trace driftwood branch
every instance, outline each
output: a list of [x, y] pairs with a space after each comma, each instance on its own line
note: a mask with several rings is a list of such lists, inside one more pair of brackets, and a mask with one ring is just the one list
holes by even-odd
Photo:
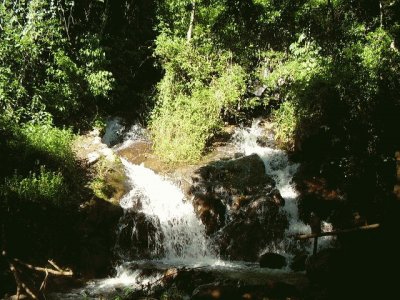
[[58, 267], [55, 269], [50, 268], [33, 266], [34, 265], [28, 264], [23, 262], [18, 259], [13, 259], [14, 261], [27, 268], [31, 270], [32, 270], [45, 273], [47, 272], [52, 275], [61, 276], [73, 276], [73, 274], [72, 270], [68, 269], [63, 270]]
[[[32, 299], [45, 299], [41, 292], [45, 289], [48, 277], [51, 275], [56, 276], [73, 276], [72, 270], [68, 269], [63, 269], [58, 266], [52, 260], [48, 260], [49, 264], [53, 267], [40, 267], [29, 264], [15, 258], [9, 258], [5, 250], [3, 250], [1, 254], [5, 258], [9, 265], [9, 268], [14, 277], [15, 282], [17, 286], [16, 299], [20, 299], [20, 298], [24, 292], [27, 295]], [[30, 282], [29, 277], [24, 276], [24, 269], [36, 272], [41, 272], [45, 274], [45, 276], [39, 290], [35, 288], [33, 283], [27, 283]]]
[[297, 236], [296, 239], [303, 240], [305, 239], [316, 238], [324, 236], [329, 236], [340, 235], [348, 233], [360, 232], [370, 230], [376, 229], [380, 228], [380, 224], [370, 224], [372, 225], [368, 225], [354, 228], [339, 230], [328, 232], [315, 233], [309, 234], [305, 234]]
[[49, 263], [57, 270], [61, 272], [64, 271], [62, 269], [53, 262], [53, 260], [48, 260]]
[[[20, 273], [15, 265], [12, 261], [9, 261], [9, 268], [14, 277], [17, 287], [16, 295], [16, 299], [20, 299], [21, 296], [24, 291], [31, 299], [43, 299], [38, 292], [34, 291], [34, 288], [31, 287], [21, 279], [21, 277]], [[5, 251], [2, 252], [3, 256], [5, 256]]]

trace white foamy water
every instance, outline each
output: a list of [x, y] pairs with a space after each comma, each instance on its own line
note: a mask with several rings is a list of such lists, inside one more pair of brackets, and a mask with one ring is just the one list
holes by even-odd
[[281, 195], [285, 200], [285, 205], [283, 208], [288, 215], [289, 225], [287, 232], [288, 234], [305, 233], [311, 232], [310, 227], [299, 220], [297, 201], [299, 195], [292, 181], [292, 179], [299, 166], [298, 164], [290, 163], [287, 155], [285, 151], [268, 147], [263, 147], [258, 144], [257, 140], [263, 133], [259, 120], [255, 120], [250, 128], [239, 128], [234, 135], [234, 140], [238, 149], [246, 155], [256, 154], [263, 160], [267, 175], [271, 176], [276, 181], [276, 187], [279, 191]]
[[154, 173], [153, 171], [143, 166], [134, 165], [123, 159], [122, 159], [131, 188], [130, 192], [121, 199], [121, 205], [125, 210], [134, 207], [151, 219], [155, 227], [159, 228], [159, 233], [156, 237], [156, 244], [160, 246], [153, 255], [156, 256], [163, 252], [162, 260], [170, 262], [185, 262], [189, 264], [206, 264], [209, 262], [214, 262], [217, 258], [206, 235], [204, 226], [200, 220], [196, 217], [193, 206], [190, 202], [184, 201], [184, 196], [181, 190], [171, 182]]
[[106, 291], [112, 288], [129, 286], [133, 289], [137, 289], [142, 288], [159, 280], [163, 275], [162, 273], [156, 273], [156, 272], [152, 275], [143, 276], [142, 271], [137, 269], [133, 270], [123, 265], [116, 267], [117, 273], [115, 277], [105, 279], [92, 283], [98, 291]]
[[148, 134], [146, 130], [140, 125], [138, 124], [133, 124], [129, 129], [124, 135], [123, 138], [123, 142], [119, 145], [116, 146], [116, 150], [121, 150], [127, 148], [135, 143], [139, 141], [148, 141]]

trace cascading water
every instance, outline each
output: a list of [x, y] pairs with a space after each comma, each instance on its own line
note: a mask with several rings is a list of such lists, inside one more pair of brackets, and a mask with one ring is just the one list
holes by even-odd
[[[257, 141], [259, 137], [263, 135], [262, 128], [259, 126], [260, 120], [255, 120], [250, 128], [241, 128], [236, 131], [233, 137], [237, 148], [246, 155], [256, 154], [263, 160], [267, 175], [272, 176], [276, 183], [276, 187], [279, 191], [281, 195], [285, 200], [285, 204], [284, 209], [288, 216], [289, 223], [288, 234], [305, 233], [310, 231], [310, 227], [299, 220], [297, 202], [298, 193], [295, 188], [292, 179], [297, 170], [299, 165], [290, 163], [287, 155], [285, 151], [280, 150], [269, 147], [260, 146]], [[268, 138], [273, 139], [273, 135]]]
[[[135, 165], [122, 158], [128, 180], [129, 192], [121, 199], [120, 204], [124, 211], [124, 217], [121, 219], [116, 248], [120, 263], [116, 268], [116, 275], [112, 278], [91, 282], [83, 289], [76, 290], [67, 295], [57, 295], [58, 299], [74, 299], [84, 294], [89, 300], [88, 294], [108, 293], [118, 287], [128, 287], [138, 289], [154, 281], [158, 281], [164, 274], [160, 271], [144, 277], [140, 270], [140, 264], [162, 264], [164, 268], [180, 266], [188, 267], [207, 266], [211, 267], [228, 268], [238, 273], [247, 268], [256, 266], [255, 272], [260, 272], [258, 265], [248, 264], [241, 262], [225, 262], [218, 259], [218, 252], [213, 244], [206, 234], [205, 226], [196, 216], [192, 203], [186, 201], [183, 193], [177, 185], [142, 165]], [[259, 121], [255, 121], [250, 128], [238, 128], [232, 137], [233, 149], [232, 155], [236, 152], [241, 152], [246, 155], [257, 154], [264, 162], [266, 173], [276, 181], [276, 186], [286, 203], [282, 209], [286, 214], [289, 222], [285, 240], [277, 244], [266, 245], [266, 250], [280, 253], [288, 256], [287, 249], [290, 242], [290, 234], [310, 232], [310, 227], [299, 220], [297, 205], [298, 194], [291, 179], [299, 166], [290, 162], [286, 153], [281, 150], [259, 145], [258, 139], [264, 134]], [[146, 140], [145, 133], [141, 127], [133, 126], [130, 131], [122, 133], [122, 126], [116, 126], [114, 122], [109, 123], [118, 130], [118, 134], [126, 137], [121, 144], [114, 146], [116, 150], [122, 149], [139, 141]], [[138, 252], [132, 256], [130, 252], [124, 253], [121, 237], [125, 231], [128, 239], [135, 240], [125, 247], [129, 249], [141, 243], [146, 248], [144, 252]], [[110, 141], [114, 140], [112, 133], [108, 132], [106, 140]], [[267, 144], [273, 144], [273, 136], [269, 136]], [[144, 219], [145, 229], [140, 229], [140, 223]], [[329, 223], [323, 223], [324, 229], [329, 229]], [[131, 225], [126, 224], [128, 219]], [[145, 242], [140, 240], [144, 238]]]
[[[276, 187], [285, 201], [283, 209], [287, 214], [289, 222], [289, 226], [286, 232], [286, 240], [282, 242], [280, 246], [273, 245], [273, 247], [267, 246], [268, 251], [272, 248], [275, 252], [279, 252], [285, 254], [287, 248], [293, 241], [290, 237], [296, 234], [303, 234], [312, 232], [310, 226], [306, 224], [299, 219], [299, 215], [297, 201], [299, 195], [292, 180], [300, 164], [291, 163], [285, 151], [266, 146], [259, 146], [258, 139], [265, 134], [260, 125], [261, 120], [254, 120], [251, 127], [240, 128], [236, 130], [233, 139], [237, 149], [246, 155], [257, 154], [263, 160], [267, 175], [272, 176], [276, 183]], [[320, 248], [326, 248], [332, 241], [334, 237], [321, 237], [319, 245]], [[332, 226], [329, 222], [322, 221], [321, 228], [324, 232], [332, 231]], [[267, 136], [269, 144], [274, 144], [274, 137], [271, 131]], [[309, 244], [308, 249], [311, 253], [311, 244]]]
[[[153, 226], [158, 229], [154, 237], [156, 246], [152, 253], [153, 258], [160, 258], [164, 261], [169, 263], [195, 265], [198, 264], [206, 264], [217, 259], [209, 240], [206, 238], [205, 227], [195, 215], [193, 206], [191, 203], [184, 201], [184, 196], [181, 190], [172, 183], [156, 174], [143, 166], [134, 165], [123, 159], [122, 160], [131, 188], [130, 192], [121, 199], [121, 205], [129, 215], [131, 208], [138, 208], [139, 212], [144, 213], [146, 217], [151, 221]], [[132, 234], [135, 234], [135, 227]]]

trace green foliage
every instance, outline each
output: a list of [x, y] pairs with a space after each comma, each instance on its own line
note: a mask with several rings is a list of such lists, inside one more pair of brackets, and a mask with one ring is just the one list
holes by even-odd
[[184, 39], [168, 37], [162, 34], [157, 41], [156, 53], [161, 57], [166, 74], [158, 86], [158, 102], [151, 119], [150, 126], [153, 136], [155, 153], [167, 161], [172, 162], [194, 161], [201, 157], [207, 142], [220, 127], [221, 123], [221, 113], [235, 112], [245, 88], [245, 74], [241, 67], [232, 63], [230, 58], [231, 54], [227, 52], [214, 52], [207, 45], [201, 46], [194, 46], [187, 43]]
[[47, 119], [52, 116], [56, 123], [72, 121], [75, 114], [78, 110], [84, 108], [88, 109], [96, 100], [109, 99], [111, 90], [113, 86], [113, 77], [110, 71], [106, 70], [106, 60], [104, 52], [94, 34], [89, 34], [82, 37], [77, 45], [73, 45], [66, 25], [64, 8], [61, 3], [41, 0], [31, 0], [25, 5], [4, 0], [0, 7], [0, 106], [18, 122]]
[[27, 123], [21, 129], [21, 134], [25, 141], [28, 153], [41, 153], [52, 160], [64, 164], [65, 167], [72, 167], [75, 161], [74, 155], [72, 151], [71, 146], [74, 136], [70, 130], [64, 129], [59, 129], [54, 127], [49, 124], [39, 124]]
[[89, 89], [93, 96], [108, 99], [113, 88], [115, 80], [112, 73], [109, 71], [105, 70], [106, 64], [106, 55], [100, 44], [100, 40], [97, 36], [93, 35], [86, 35], [81, 39], [82, 47], [79, 52], [80, 58], [84, 67], [85, 77], [86, 82], [88, 83]]
[[266, 95], [264, 100], [267, 104], [275, 102], [282, 103], [279, 108], [274, 111], [273, 117], [278, 126], [276, 128], [277, 132], [276, 137], [282, 145], [288, 148], [293, 148], [296, 132], [300, 123], [313, 122], [319, 126], [321, 115], [319, 104], [314, 100], [315, 96], [315, 88], [325, 85], [330, 81], [330, 67], [331, 63], [329, 58], [322, 57], [320, 54], [321, 49], [313, 42], [307, 41], [304, 35], [300, 35], [298, 42], [291, 44], [289, 48], [290, 52], [285, 60], [283, 53], [269, 52], [266, 53], [266, 58], [267, 64], [261, 67], [271, 70], [267, 77], [263, 80], [267, 88]]
[[4, 184], [0, 186], [0, 194], [14, 201], [30, 201], [46, 205], [50, 204], [58, 206], [66, 205], [62, 200], [65, 199], [65, 194], [67, 190], [62, 173], [49, 171], [42, 165], [38, 174], [31, 172], [26, 177], [16, 174], [9, 178], [6, 178]]
[[289, 148], [293, 147], [294, 136], [298, 123], [295, 104], [292, 102], [286, 101], [276, 110], [274, 111], [273, 115], [274, 121], [276, 124], [276, 133], [275, 137], [284, 147]]

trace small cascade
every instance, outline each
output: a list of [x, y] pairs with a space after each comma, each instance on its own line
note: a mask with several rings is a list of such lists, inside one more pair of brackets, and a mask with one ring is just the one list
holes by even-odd
[[[120, 263], [116, 268], [116, 275], [111, 278], [91, 282], [84, 288], [73, 291], [72, 298], [87, 293], [94, 296], [87, 299], [97, 299], [95, 295], [111, 293], [117, 288], [128, 287], [139, 290], [162, 277], [165, 270], [171, 267], [203, 267], [213, 270], [217, 269], [237, 273], [243, 271], [261, 273], [258, 263], [245, 263], [241, 261], [223, 261], [218, 258], [220, 250], [207, 235], [205, 226], [196, 215], [193, 204], [187, 200], [179, 187], [171, 181], [143, 166], [133, 164], [121, 157], [128, 181], [129, 192], [119, 201], [124, 211], [117, 234], [117, 243], [115, 251]], [[275, 207], [275, 212], [287, 217], [288, 227], [284, 233], [285, 221], [279, 237], [272, 236], [271, 243], [265, 246], [265, 251], [280, 253], [290, 259], [293, 243], [292, 234], [309, 233], [311, 229], [299, 219], [297, 204], [298, 193], [292, 179], [298, 168], [298, 164], [290, 163], [286, 152], [274, 148], [273, 133], [269, 134], [267, 141], [260, 145], [259, 139], [265, 135], [259, 121], [255, 121], [250, 128], [240, 128], [236, 130], [231, 141], [233, 151], [227, 154], [232, 156], [239, 151], [247, 156], [257, 154], [264, 163], [266, 174], [274, 179], [277, 189], [286, 202], [282, 208]], [[117, 151], [139, 142], [147, 141], [146, 132], [142, 127], [135, 125], [125, 132], [118, 120], [109, 124], [117, 131], [116, 136], [111, 127], [102, 140], [114, 145], [117, 135], [124, 138], [112, 148]], [[270, 224], [263, 218], [270, 213], [267, 196], [263, 201], [255, 200], [251, 207], [256, 207], [257, 212], [251, 218], [261, 218], [257, 224]], [[158, 269], [155, 273], [140, 272], [149, 264], [153, 265], [149, 269]], [[57, 299], [70, 299], [67, 293], [62, 296], [57, 295]], [[331, 230], [330, 224], [323, 222], [324, 230]], [[227, 216], [226, 225], [221, 231], [229, 227], [231, 219]], [[230, 234], [238, 235], [236, 226]], [[243, 225], [247, 228], [247, 220], [243, 219]], [[241, 211], [236, 210], [235, 214], [240, 217]], [[227, 212], [232, 208], [227, 202]], [[330, 242], [327, 238], [321, 245]], [[251, 243], [243, 246], [252, 247]], [[262, 188], [257, 191], [263, 193]]]
[[[263, 160], [266, 170], [266, 174], [271, 176], [276, 181], [276, 187], [285, 201], [283, 209], [288, 216], [289, 226], [286, 232], [287, 239], [276, 245], [270, 245], [265, 248], [271, 251], [285, 254], [289, 245], [294, 242], [290, 237], [296, 234], [300, 234], [311, 233], [311, 227], [299, 219], [298, 205], [297, 200], [299, 195], [292, 180], [300, 164], [291, 163], [286, 152], [282, 150], [267, 146], [261, 146], [258, 141], [265, 133], [260, 125], [261, 120], [254, 120], [251, 127], [237, 129], [233, 137], [233, 140], [237, 149], [246, 155], [257, 154]], [[321, 237], [319, 247], [322, 248], [328, 247], [334, 237]], [[332, 225], [324, 220], [321, 224], [322, 231], [332, 231]], [[265, 144], [274, 145], [274, 136], [272, 132], [267, 133], [268, 142]], [[308, 248], [311, 254], [311, 242]]]
[[[285, 151], [268, 147], [263, 147], [258, 144], [258, 138], [263, 135], [262, 129], [260, 126], [260, 120], [255, 120], [250, 128], [241, 128], [237, 130], [233, 138], [238, 149], [246, 155], [256, 154], [260, 156], [264, 163], [267, 175], [270, 175], [275, 180], [277, 189], [285, 200], [285, 205], [283, 208], [288, 215], [289, 223], [288, 234], [305, 233], [310, 232], [310, 227], [299, 220], [297, 202], [298, 193], [292, 181], [292, 179], [299, 166], [298, 164], [290, 163], [287, 155]], [[273, 140], [273, 135], [268, 137]]]
[[[206, 264], [216, 260], [216, 255], [206, 235], [204, 226], [196, 216], [194, 210], [193, 205], [189, 202], [184, 201], [184, 196], [181, 190], [177, 186], [148, 169], [143, 166], [134, 165], [123, 159], [122, 160], [129, 182], [130, 192], [122, 198], [120, 204], [126, 210], [125, 214], [130, 214], [133, 209], [145, 215], [146, 219], [157, 229], [154, 234], [153, 238], [155, 247], [151, 251], [151, 258], [157, 258], [169, 263], [187, 264], [191, 265], [202, 264]], [[132, 228], [132, 235], [137, 235], [136, 226]]]
[[114, 117], [107, 120], [106, 125], [105, 132], [102, 138], [102, 142], [108, 146], [112, 147], [116, 150], [121, 150], [126, 148], [138, 141], [148, 141], [146, 130], [142, 126], [138, 124], [134, 124], [128, 128], [120, 117]]

